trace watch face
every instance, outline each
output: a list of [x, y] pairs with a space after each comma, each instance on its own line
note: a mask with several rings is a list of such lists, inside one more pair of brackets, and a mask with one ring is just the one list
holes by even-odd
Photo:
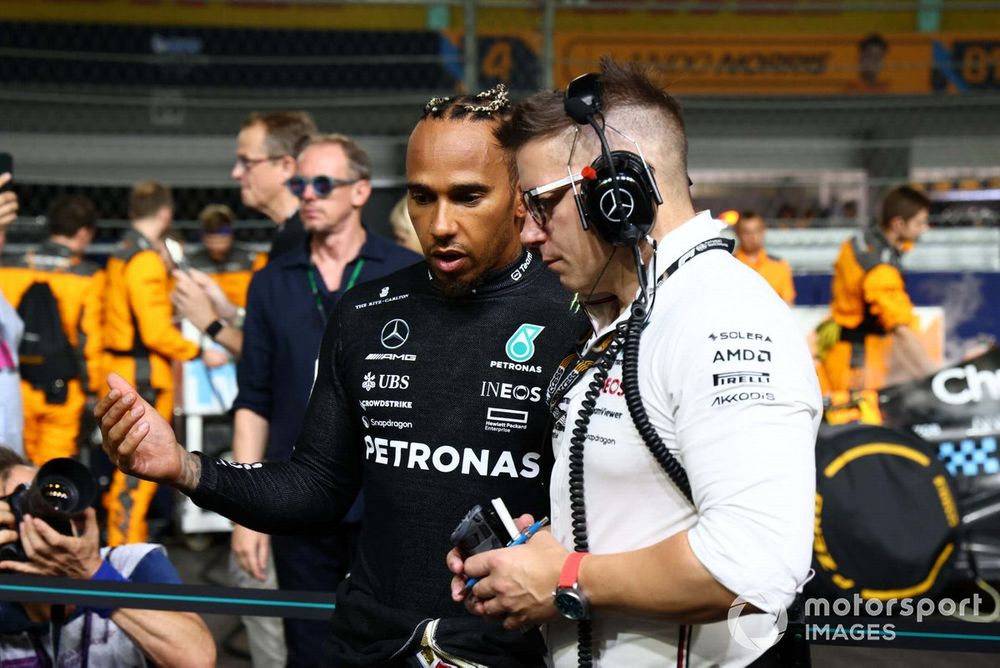
[[571, 589], [560, 589], [555, 597], [555, 606], [564, 617], [573, 620], [579, 620], [586, 619], [588, 615], [588, 606], [586, 601], [578, 591]]

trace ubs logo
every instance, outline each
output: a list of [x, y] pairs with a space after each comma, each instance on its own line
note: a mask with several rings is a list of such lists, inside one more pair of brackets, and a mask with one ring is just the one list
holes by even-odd
[[402, 346], [408, 339], [411, 330], [405, 320], [399, 319], [393, 319], [386, 323], [381, 332], [381, 342], [384, 347], [388, 349], [396, 349]]
[[375, 374], [368, 372], [363, 378], [362, 387], [366, 392], [370, 392], [377, 387], [383, 389], [394, 390], [407, 389], [409, 385], [410, 375], [384, 374], [379, 374], [376, 378]]

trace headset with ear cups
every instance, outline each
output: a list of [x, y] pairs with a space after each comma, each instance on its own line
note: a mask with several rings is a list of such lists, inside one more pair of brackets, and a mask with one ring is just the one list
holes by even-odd
[[634, 247], [649, 233], [654, 224], [658, 205], [663, 203], [651, 169], [641, 155], [623, 150], [611, 151], [602, 125], [595, 119], [601, 112], [600, 83], [599, 74], [589, 73], [576, 78], [567, 87], [564, 98], [564, 108], [567, 114], [579, 124], [592, 126], [601, 143], [601, 154], [585, 172], [579, 189], [574, 188], [577, 207], [584, 229], [592, 223], [602, 239], [615, 246]]

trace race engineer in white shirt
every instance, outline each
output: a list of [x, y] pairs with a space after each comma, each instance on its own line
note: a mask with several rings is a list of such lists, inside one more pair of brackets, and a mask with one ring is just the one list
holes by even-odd
[[[569, 357], [549, 387], [557, 425], [553, 435], [554, 465], [550, 487], [552, 526], [521, 545], [461, 559], [454, 550], [448, 555], [453, 597], [478, 614], [503, 618], [510, 629], [543, 623], [556, 668], [578, 665], [578, 618], [590, 625], [593, 666], [748, 665], [763, 653], [780, 628], [776, 622], [807, 579], [811, 555], [815, 484], [814, 447], [822, 403], [810, 355], [788, 308], [760, 276], [731, 256], [718, 234], [723, 225], [706, 212], [695, 214], [689, 193], [684, 128], [677, 104], [639, 68], [604, 60], [596, 89], [604, 109], [586, 126], [565, 115], [563, 94], [543, 91], [525, 100], [498, 134], [503, 146], [516, 151], [519, 175], [531, 215], [522, 232], [522, 242], [537, 249], [565, 287], [580, 294], [595, 331], [577, 357]], [[668, 475], [641, 438], [626, 404], [619, 336], [607, 341], [630, 316], [630, 305], [645, 293], [650, 316], [640, 337], [638, 391], [652, 428], [686, 472], [692, 502]], [[586, 543], [574, 538], [568, 453], [575, 429], [582, 439]], [[646, 228], [599, 230], [599, 218], [619, 224], [618, 201], [629, 213], [642, 208], [641, 195], [631, 188], [646, 174], [649, 199], [662, 196], [662, 205], [651, 204]], [[618, 164], [618, 174], [632, 180], [627, 198], [615, 186], [588, 197], [609, 173], [601, 162], [610, 150], [625, 150], [645, 157]], [[760, 633], [731, 632], [725, 619], [739, 595]], [[614, 360], [589, 412], [583, 402], [599, 364], [585, 370], [589, 360]], [[640, 285], [635, 256], [642, 256], [648, 288]], [[610, 146], [603, 151], [594, 127], [602, 127]], [[480, 578], [468, 596], [464, 584], [468, 577]], [[636, 242], [611, 245], [631, 234]], [[613, 352], [597, 355], [603, 344]]]

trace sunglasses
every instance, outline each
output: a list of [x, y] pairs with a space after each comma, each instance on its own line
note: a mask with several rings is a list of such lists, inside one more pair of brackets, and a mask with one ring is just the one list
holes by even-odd
[[286, 180], [286, 185], [290, 192], [297, 197], [301, 198], [304, 194], [308, 186], [311, 185], [316, 196], [321, 199], [328, 197], [337, 187], [355, 183], [360, 179], [339, 179], [327, 176], [318, 176], [308, 179], [300, 176], [296, 176]]
[[583, 174], [571, 174], [560, 179], [523, 192], [522, 197], [528, 212], [539, 225], [545, 225], [551, 216], [552, 210], [558, 205], [565, 193], [557, 197], [542, 198], [542, 196], [548, 193], [575, 185], [586, 178]]

